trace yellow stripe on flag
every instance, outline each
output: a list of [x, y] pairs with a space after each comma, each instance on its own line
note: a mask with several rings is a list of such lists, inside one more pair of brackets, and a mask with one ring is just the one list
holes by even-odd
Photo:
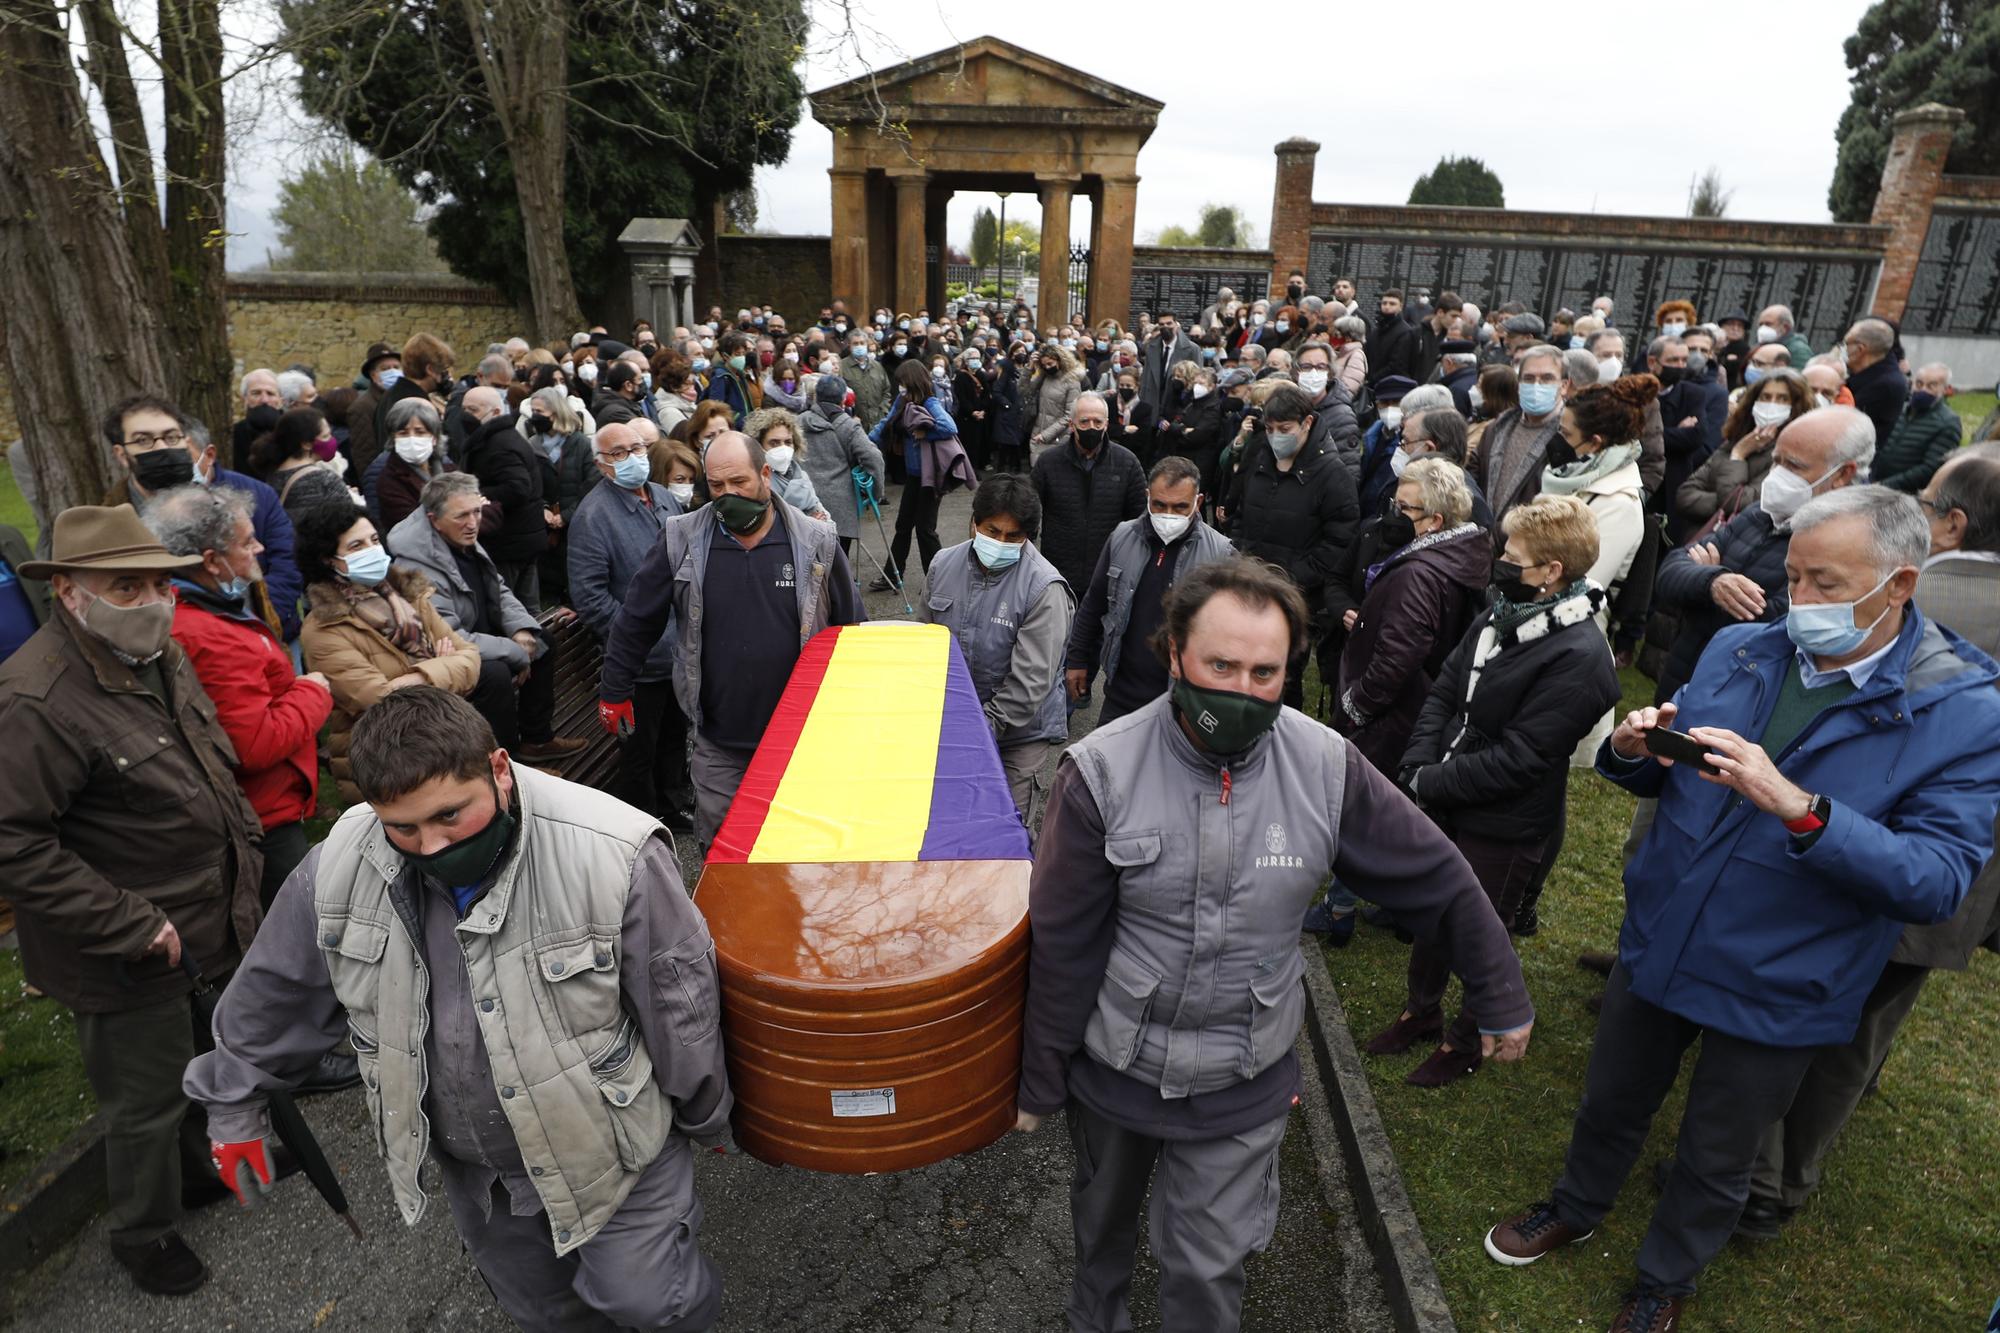
[[[868, 634], [843, 633], [838, 641], [749, 860], [755, 862], [915, 861], [921, 853], [930, 814], [950, 653], [950, 633], [942, 626], [911, 624], [886, 634], [887, 625], [872, 625]], [[899, 726], [884, 732], [880, 699], [898, 699]]]

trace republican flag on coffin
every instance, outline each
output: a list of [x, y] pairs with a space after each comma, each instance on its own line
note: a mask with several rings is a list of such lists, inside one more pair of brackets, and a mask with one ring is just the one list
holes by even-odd
[[708, 855], [709, 863], [833, 863], [1031, 859], [1028, 836], [1018, 817], [972, 679], [954, 638], [943, 626], [890, 621], [828, 628], [806, 644]]

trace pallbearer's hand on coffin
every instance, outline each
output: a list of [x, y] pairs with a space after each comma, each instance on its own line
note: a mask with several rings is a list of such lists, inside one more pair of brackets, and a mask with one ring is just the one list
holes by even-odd
[[1015, 1132], [1024, 1133], [1031, 1133], [1038, 1129], [1042, 1122], [1043, 1117], [1026, 1111], [1017, 1109], [1016, 1121], [1014, 1126]]

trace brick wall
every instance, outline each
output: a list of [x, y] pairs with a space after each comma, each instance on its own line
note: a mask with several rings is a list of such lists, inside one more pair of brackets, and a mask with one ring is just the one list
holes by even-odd
[[713, 303], [723, 306], [726, 317], [751, 304], [768, 304], [785, 316], [790, 329], [804, 329], [817, 320], [820, 308], [829, 301], [832, 289], [831, 242], [828, 236], [724, 235], [720, 239], [722, 294]]
[[1893, 319], [1902, 319], [1930, 223], [1932, 210], [1943, 183], [1943, 168], [1957, 124], [1966, 118], [1963, 112], [1955, 108], [1932, 104], [1906, 110], [1895, 117], [1893, 138], [1870, 221], [1888, 228], [1883, 270], [1873, 309]]
[[[283, 368], [296, 362], [315, 366], [323, 389], [347, 383], [358, 370], [367, 345], [380, 339], [400, 344], [415, 331], [435, 332], [454, 348], [462, 370], [474, 366], [488, 344], [525, 332], [529, 321], [501, 295], [481, 285], [443, 276], [290, 274], [232, 274], [228, 281], [230, 343], [238, 374], [255, 367]], [[0, 442], [19, 437], [11, 387], [0, 373]]]
[[1318, 142], [1294, 137], [1274, 146], [1277, 160], [1269, 241], [1271, 253], [1270, 292], [1243, 293], [1249, 300], [1284, 292], [1289, 270], [1307, 268], [1314, 209], [1312, 199]]

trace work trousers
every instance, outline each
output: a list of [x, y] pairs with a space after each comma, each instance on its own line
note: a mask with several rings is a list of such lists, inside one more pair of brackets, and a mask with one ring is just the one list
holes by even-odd
[[541, 610], [540, 599], [540, 556], [523, 561], [495, 561], [496, 568], [502, 580], [530, 614], [539, 616]]
[[1052, 740], [1033, 740], [1000, 747], [999, 754], [1011, 796], [1024, 825], [1032, 832], [1034, 808], [1040, 773], [1049, 755], [1060, 743]]
[[1552, 1195], [1560, 1219], [1580, 1232], [1594, 1229], [1608, 1212], [1643, 1147], [1652, 1118], [1677, 1079], [1684, 1052], [1700, 1038], [1670, 1177], [1636, 1258], [1640, 1285], [1677, 1296], [1691, 1293], [1702, 1270], [1729, 1240], [1749, 1194], [1751, 1172], [1766, 1130], [1786, 1111], [1814, 1056], [1816, 1049], [1774, 1047], [1704, 1028], [1632, 995], [1629, 974], [1620, 963], [1609, 978], [1564, 1169]]
[[1912, 1010], [1931, 970], [1918, 965], [1890, 962], [1866, 1000], [1855, 1039], [1845, 1045], [1818, 1049], [1784, 1117], [1768, 1129], [1752, 1177], [1751, 1194], [1795, 1208], [1804, 1203], [1818, 1187], [1824, 1160], [1889, 1053], [1896, 1034]]
[[[1513, 843], [1461, 833], [1453, 841], [1485, 891], [1501, 923], [1511, 922], [1525, 892], [1537, 880], [1547, 839]], [[1446, 941], [1418, 939], [1412, 947], [1407, 971], [1408, 991], [1406, 1010], [1415, 1017], [1439, 1011], [1454, 964]], [[1477, 1019], [1461, 1007], [1445, 1034], [1445, 1041], [1453, 1050], [1477, 1052], [1481, 1046]]]
[[719, 746], [697, 732], [690, 757], [689, 774], [695, 797], [697, 838], [704, 853], [712, 843], [732, 803], [754, 751], [737, 750]]
[[268, 912], [276, 895], [292, 872], [305, 858], [309, 850], [308, 838], [302, 821], [294, 821], [264, 829], [261, 847], [264, 860], [259, 892], [262, 906]]
[[638, 682], [632, 695], [635, 730], [619, 742], [619, 765], [612, 793], [621, 800], [656, 817], [664, 817], [684, 800], [688, 785], [687, 722], [676, 697], [671, 679]]
[[940, 497], [934, 488], [919, 485], [914, 477], [904, 485], [898, 508], [891, 546], [891, 569], [907, 581], [907, 558], [913, 532], [915, 537], [922, 566], [925, 571], [942, 546], [936, 529]]
[[1284, 1115], [1231, 1137], [1187, 1141], [1157, 1139], [1122, 1127], [1072, 1098], [1064, 1110], [1076, 1159], [1071, 1194], [1076, 1273], [1066, 1312], [1073, 1333], [1131, 1333], [1129, 1298], [1140, 1211], [1151, 1186], [1148, 1241], [1159, 1270], [1161, 1333], [1231, 1333], [1239, 1327], [1247, 1255], [1267, 1248], [1276, 1227], [1279, 1199], [1278, 1152], [1287, 1123]]
[[148, 1245], [176, 1228], [180, 1219], [183, 1177], [207, 1156], [206, 1119], [182, 1092], [182, 1075], [196, 1053], [196, 1030], [189, 997], [180, 996], [132, 1009], [106, 1013], [78, 1013], [75, 1018], [83, 1065], [103, 1119], [109, 1205], [107, 1213], [109, 1239], [115, 1247]]
[[451, 1172], [444, 1173], [446, 1197], [458, 1232], [503, 1311], [528, 1333], [603, 1333], [626, 1329], [686, 1333], [712, 1328], [721, 1311], [721, 1277], [697, 1246], [704, 1212], [694, 1192], [690, 1143], [674, 1134], [611, 1219], [591, 1239], [563, 1256], [556, 1255], [546, 1212], [514, 1217], [506, 1185], [495, 1181], [484, 1200], [461, 1190]]

